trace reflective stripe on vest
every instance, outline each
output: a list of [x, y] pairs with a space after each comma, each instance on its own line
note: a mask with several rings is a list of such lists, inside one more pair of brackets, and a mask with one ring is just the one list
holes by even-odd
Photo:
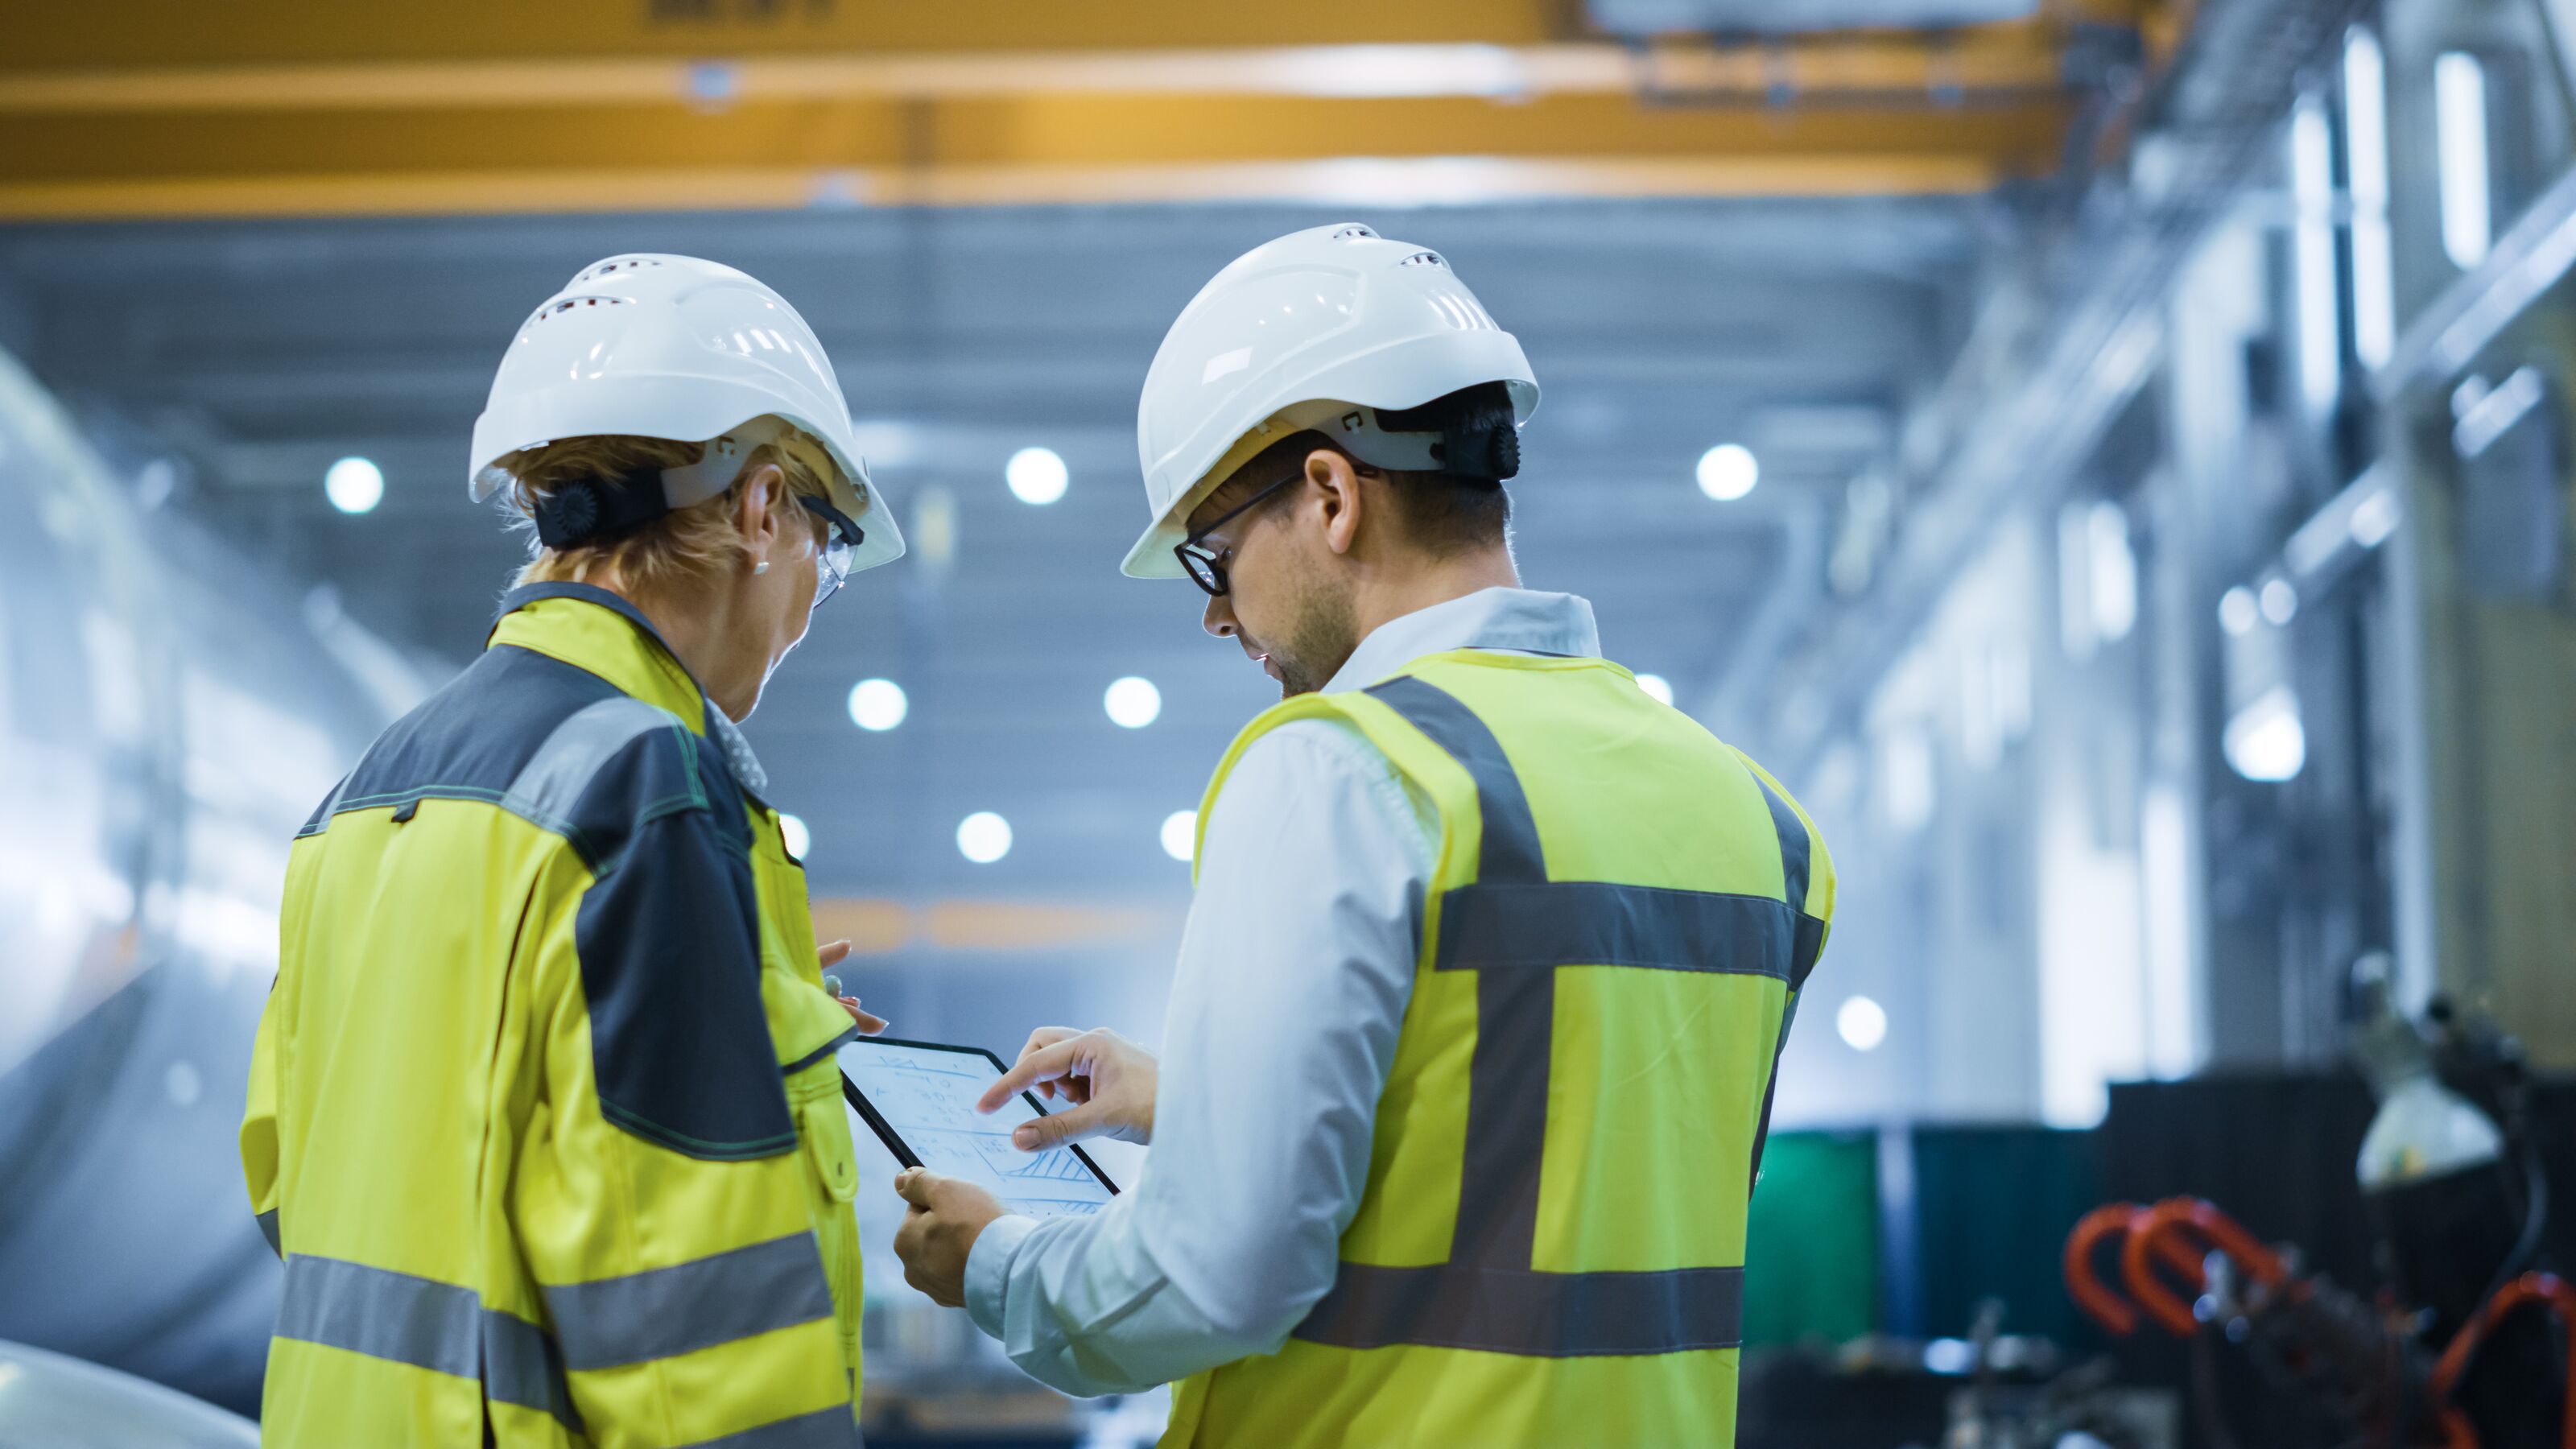
[[562, 1339], [566, 1364], [576, 1370], [606, 1368], [691, 1352], [725, 1342], [832, 1317], [833, 1310], [814, 1234], [803, 1232], [668, 1267], [584, 1283], [540, 1286], [549, 1315]]
[[[471, 1288], [343, 1260], [298, 1253], [290, 1256], [275, 1334], [468, 1379], [482, 1378], [488, 1398], [549, 1413], [575, 1432], [581, 1432], [565, 1374], [675, 1356], [834, 1315], [813, 1234], [799, 1233], [677, 1265], [584, 1283], [540, 1286], [554, 1333], [511, 1314], [486, 1308]], [[853, 1443], [849, 1412], [839, 1409], [784, 1420], [714, 1442], [785, 1449]]]
[[[1795, 913], [1795, 932], [1787, 981], [1788, 991], [1773, 1061], [1757, 1121], [1752, 1157], [1754, 1170], [1747, 1191], [1757, 1188], [1777, 1088], [1780, 1058], [1792, 1027], [1801, 989], [1821, 955], [1825, 923], [1800, 910]], [[1757, 770], [1753, 776], [1761, 786], [1781, 842], [1786, 900], [1795, 903], [1805, 902], [1809, 883], [1810, 847], [1805, 824], [1781, 794]]]
[[1456, 760], [1474, 783], [1481, 820], [1476, 880], [1442, 895], [1433, 969], [1476, 972], [1476, 1017], [1459, 1200], [1449, 1262], [1423, 1268], [1340, 1263], [1334, 1285], [1293, 1333], [1298, 1339], [1354, 1349], [1414, 1344], [1546, 1357], [1654, 1354], [1740, 1345], [1742, 1268], [1729, 1266], [1634, 1272], [1545, 1272], [1533, 1268], [1558, 967], [1574, 965], [1759, 975], [1798, 985], [1820, 950], [1822, 926], [1803, 915], [1810, 846], [1795, 811], [1764, 784], [1781, 842], [1787, 899], [1580, 881], [1551, 881], [1528, 797], [1493, 731], [1456, 697], [1416, 676], [1399, 676], [1366, 690]]
[[482, 1378], [489, 1399], [549, 1413], [576, 1434], [583, 1430], [570, 1398], [561, 1356], [546, 1331], [514, 1315], [484, 1308], [473, 1289], [348, 1261], [299, 1253], [286, 1258], [284, 1290], [275, 1332], [278, 1337], [318, 1344], [467, 1379]]

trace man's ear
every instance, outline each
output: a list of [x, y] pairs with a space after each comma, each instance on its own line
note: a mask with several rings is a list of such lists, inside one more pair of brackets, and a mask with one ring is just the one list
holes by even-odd
[[1356, 543], [1363, 512], [1359, 479], [1348, 458], [1336, 450], [1319, 448], [1310, 453], [1306, 460], [1306, 479], [1320, 492], [1327, 544], [1336, 554], [1348, 554]]

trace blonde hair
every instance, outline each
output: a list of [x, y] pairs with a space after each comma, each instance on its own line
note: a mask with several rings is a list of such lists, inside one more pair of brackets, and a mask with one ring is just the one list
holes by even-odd
[[[505, 455], [493, 465], [509, 479], [498, 496], [514, 527], [526, 533], [531, 560], [518, 571], [513, 585], [552, 582], [592, 582], [611, 574], [629, 591], [665, 599], [724, 576], [739, 555], [732, 519], [745, 482], [767, 463], [779, 466], [793, 494], [829, 497], [827, 479], [838, 471], [820, 441], [793, 427], [779, 438], [752, 450], [736, 482], [720, 494], [672, 512], [616, 539], [548, 549], [537, 539], [533, 515], [537, 504], [565, 486], [596, 480], [617, 481], [634, 474], [684, 466], [700, 460], [706, 445], [635, 436], [599, 435], [560, 439]], [[810, 515], [819, 542], [824, 524]]]

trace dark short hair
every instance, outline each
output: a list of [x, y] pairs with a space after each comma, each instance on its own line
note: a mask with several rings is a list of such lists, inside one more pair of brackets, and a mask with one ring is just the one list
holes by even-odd
[[[1361, 474], [1386, 478], [1406, 535], [1435, 556], [1449, 556], [1504, 543], [1512, 506], [1501, 478], [1445, 471], [1381, 469], [1366, 463], [1324, 432], [1306, 429], [1269, 446], [1239, 468], [1234, 477], [1257, 489], [1303, 467], [1303, 460], [1318, 448], [1342, 453]], [[1497, 382], [1472, 386], [1412, 409], [1380, 411], [1380, 425], [1395, 430], [1475, 435], [1480, 424], [1492, 447], [1509, 452], [1507, 474], [1517, 470], [1517, 437], [1512, 431], [1512, 405], [1504, 384]], [[1488, 461], [1478, 472], [1497, 472]]]

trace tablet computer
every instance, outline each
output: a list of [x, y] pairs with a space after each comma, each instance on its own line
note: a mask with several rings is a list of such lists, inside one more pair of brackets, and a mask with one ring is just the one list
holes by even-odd
[[1015, 1213], [1038, 1217], [1094, 1213], [1119, 1191], [1088, 1154], [1072, 1144], [1028, 1153], [1012, 1143], [1011, 1132], [1020, 1123], [1047, 1114], [1038, 1097], [1026, 1091], [990, 1115], [976, 1112], [975, 1103], [1006, 1069], [998, 1056], [979, 1048], [861, 1036], [836, 1051], [849, 1106], [902, 1164], [972, 1181], [990, 1191]]

